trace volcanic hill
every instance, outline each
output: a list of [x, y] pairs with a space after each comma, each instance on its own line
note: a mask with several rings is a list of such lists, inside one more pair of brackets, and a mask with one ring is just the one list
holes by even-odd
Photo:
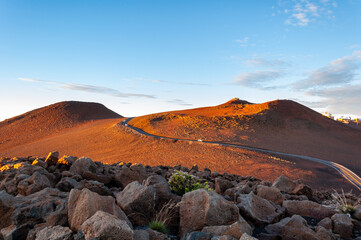
[[11, 147], [30, 142], [61, 131], [65, 129], [77, 126], [83, 123], [95, 120], [121, 118], [122, 116], [112, 111], [101, 104], [97, 103], [93, 103], [72, 101], [64, 101], [30, 111], [21, 115], [0, 122], [0, 128], [1, 132], [0, 137], [0, 146]]
[[[151, 166], [162, 165], [176, 166], [180, 165], [190, 168], [196, 163], [201, 169], [209, 168], [220, 173], [238, 174], [245, 176], [249, 175], [270, 181], [283, 174], [293, 179], [301, 178], [309, 185], [319, 189], [338, 188], [349, 189], [353, 187], [334, 170], [322, 164], [230, 147], [209, 145], [202, 142], [190, 142], [160, 139], [137, 134], [127, 127], [120, 124], [124, 118], [100, 104], [79, 102], [61, 102], [23, 114], [19, 116], [0, 122], [0, 157], [6, 157], [19, 156], [23, 157], [34, 156], [43, 156], [53, 151], [74, 156], [86, 156], [108, 164], [112, 164], [120, 161], [138, 163]], [[238, 100], [233, 100], [228, 103], [212, 107], [152, 115], [135, 118], [129, 123], [152, 133], [173, 136], [189, 138], [215, 139], [222, 141], [232, 141], [249, 145], [271, 141], [274, 145], [270, 145], [269, 149], [276, 149], [279, 145], [278, 141], [288, 142], [275, 133], [280, 129], [293, 127], [288, 108], [279, 111], [286, 116], [274, 114], [273, 118], [268, 118], [267, 109], [272, 109], [271, 104], [251, 104], [247, 102]], [[287, 102], [291, 105], [295, 104], [315, 115], [321, 120], [323, 127], [333, 126], [333, 122], [325, 118], [321, 118], [313, 111], [293, 102]], [[354, 135], [355, 130], [351, 131], [346, 126], [337, 124], [337, 129]], [[248, 134], [251, 141], [255, 136], [264, 141], [256, 142], [247, 142], [247, 138], [241, 139]], [[307, 126], [295, 126], [303, 129], [313, 122], [312, 119], [306, 121], [297, 120]], [[300, 147], [291, 145], [288, 150], [293, 153]], [[282, 127], [277, 125], [277, 121], [283, 122]], [[290, 140], [295, 136], [287, 136]], [[170, 129], [173, 125], [175, 129]]]
[[277, 100], [259, 104], [255, 104], [235, 98], [223, 104], [212, 107], [206, 107], [180, 111], [167, 112], [148, 115], [132, 119], [129, 124], [151, 134], [178, 138], [195, 139], [233, 143], [283, 152], [303, 155], [320, 158], [337, 162], [361, 171], [361, 131], [327, 118], [305, 106], [290, 100]]

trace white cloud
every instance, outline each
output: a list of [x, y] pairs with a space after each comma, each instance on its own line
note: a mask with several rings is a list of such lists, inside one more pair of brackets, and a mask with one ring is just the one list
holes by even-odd
[[146, 94], [128, 93], [124, 93], [119, 91], [115, 89], [99, 86], [88, 85], [71, 83], [65, 83], [52, 81], [42, 80], [30, 78], [18, 78], [19, 80], [24, 81], [33, 82], [37, 82], [47, 84], [55, 84], [59, 87], [63, 89], [67, 89], [71, 90], [87, 92], [93, 93], [97, 93], [109, 95], [111, 96], [124, 98], [125, 97], [136, 97], [151, 98], [155, 98], [155, 96]]
[[346, 56], [331, 62], [327, 65], [318, 69], [312, 71], [306, 79], [296, 82], [293, 86], [295, 89], [302, 90], [317, 88], [329, 87], [347, 84], [349, 84], [354, 81], [357, 74], [357, 70], [360, 70], [360, 65], [361, 51], [356, 51], [350, 56]]
[[235, 42], [239, 43], [239, 46], [244, 47], [252, 46], [253, 47], [257, 45], [254, 43], [250, 43], [250, 38], [248, 37], [243, 37], [245, 38], [235, 40]]
[[263, 71], [247, 72], [237, 76], [233, 83], [239, 85], [256, 88], [265, 89], [272, 89], [276, 87], [270, 87], [269, 88], [268, 83], [273, 81], [278, 78], [282, 76], [282, 72], [281, 72], [277, 70], [271, 70], [267, 71]]
[[284, 21], [286, 25], [300, 26], [303, 27], [308, 26], [311, 22], [315, 22], [318, 19], [324, 17], [332, 17], [333, 10], [332, 12], [331, 8], [337, 7], [337, 3], [333, 0], [327, 1], [322, 1], [318, 2], [309, 0], [296, 0], [291, 2], [289, 1], [280, 1], [279, 7], [284, 8], [282, 12], [287, 16], [287, 19]]
[[328, 111], [337, 114], [344, 114], [357, 115], [361, 117], [361, 84], [355, 84], [357, 85], [346, 86], [316, 90], [309, 91], [308, 94], [313, 96], [317, 96], [322, 98], [322, 100], [318, 102], [319, 106], [326, 107]]
[[249, 66], [268, 67], [283, 67], [288, 66], [291, 64], [281, 59], [271, 59], [271, 60], [261, 57], [255, 56], [255, 57], [245, 60], [245, 64]]

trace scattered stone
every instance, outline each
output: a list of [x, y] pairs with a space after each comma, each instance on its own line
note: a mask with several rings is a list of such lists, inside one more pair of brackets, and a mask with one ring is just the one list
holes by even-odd
[[76, 188], [80, 188], [80, 183], [75, 180], [75, 179], [68, 177], [63, 177], [58, 183], [55, 187], [64, 192], [70, 192], [71, 189]]
[[328, 217], [327, 217], [323, 219], [317, 224], [317, 226], [321, 226], [325, 228], [326, 229], [332, 230], [333, 226], [332, 224], [332, 220]]
[[239, 220], [239, 221], [236, 222], [230, 225], [212, 226], [207, 226], [202, 229], [202, 232], [209, 233], [220, 236], [227, 235], [231, 236], [238, 239], [245, 233], [250, 234], [252, 234], [252, 228], [241, 216]]
[[69, 171], [77, 174], [81, 175], [81, 177], [84, 172], [91, 172], [95, 173], [97, 169], [97, 166], [90, 158], [84, 157], [81, 158], [76, 160], [71, 166]]
[[112, 214], [120, 219], [124, 220], [131, 226], [132, 226], [128, 219], [122, 210], [116, 205], [113, 197], [109, 196], [102, 196], [85, 188], [82, 190], [72, 189], [69, 195], [68, 206], [68, 220], [70, 227], [73, 231], [78, 231], [80, 227], [86, 220], [92, 216], [98, 211], [103, 211]]
[[108, 196], [113, 196], [113, 194], [111, 190], [102, 183], [97, 181], [91, 180], [82, 180], [77, 187], [80, 190], [85, 188], [90, 190], [90, 191], [98, 193], [99, 195]]
[[57, 163], [59, 156], [59, 152], [55, 151], [57, 152], [50, 152], [46, 158], [45, 161], [48, 165], [55, 165]]
[[84, 234], [86, 240], [95, 239], [93, 238], [99, 239], [116, 240], [120, 239], [125, 240], [133, 240], [133, 231], [126, 221], [119, 219], [113, 215], [106, 212], [101, 211], [97, 211], [93, 216], [88, 219], [81, 225], [80, 229]]
[[282, 229], [282, 239], [307, 240], [319, 240], [316, 235], [316, 234], [307, 224], [306, 220], [300, 216], [298, 215], [293, 215], [286, 225], [284, 225]]
[[315, 218], [321, 220], [327, 217], [330, 217], [337, 212], [335, 209], [318, 204], [318, 203], [307, 200], [299, 201], [291, 200], [287, 200], [283, 202], [282, 206], [286, 209], [286, 213], [290, 216], [297, 214], [297, 215]]
[[38, 172], [34, 172], [32, 176], [29, 178], [22, 180], [18, 185], [18, 190], [19, 194], [26, 196], [39, 191], [45, 188], [50, 187], [51, 187], [51, 184], [48, 178], [40, 173]]
[[211, 239], [213, 235], [214, 234], [202, 232], [197, 231], [193, 231], [193, 232], [185, 234], [185, 236], [181, 239], [184, 240], [211, 240]]
[[271, 203], [267, 200], [260, 197], [251, 192], [250, 194], [242, 194], [238, 197], [237, 202], [237, 207], [239, 208], [241, 215], [250, 220], [254, 224], [258, 226], [262, 226], [279, 221], [284, 213], [284, 209], [281, 207]]
[[186, 193], [182, 198], [180, 205], [180, 230], [181, 236], [194, 231], [198, 231], [202, 230], [204, 226], [208, 226], [229, 225], [239, 220], [240, 215], [237, 206], [233, 203], [226, 200], [220, 195], [214, 192], [211, 192], [203, 189], [199, 189], [194, 191]]
[[60, 165], [72, 165], [77, 159], [77, 157], [64, 155], [64, 156], [57, 161], [57, 164]]
[[283, 195], [282, 194], [278, 188], [274, 187], [270, 187], [262, 185], [258, 185], [257, 188], [257, 196], [258, 196], [274, 203], [278, 205], [281, 205], [284, 199]]
[[313, 198], [313, 190], [308, 186], [302, 183], [298, 184], [292, 191], [291, 194], [298, 195], [302, 195], [306, 196], [309, 200], [312, 200]]
[[215, 190], [217, 193], [222, 195], [224, 192], [225, 191], [230, 188], [233, 187], [233, 183], [232, 185], [231, 181], [224, 179], [220, 177], [217, 177], [215, 180]]
[[136, 240], [134, 239], [139, 240], [149, 240], [150, 238], [149, 239], [149, 234], [146, 230], [140, 229], [136, 230], [134, 230], [133, 233], [133, 239]]
[[152, 218], [154, 213], [155, 203], [154, 188], [151, 186], [142, 186], [139, 182], [135, 181], [126, 186], [126, 188], [121, 192], [117, 194], [116, 199], [117, 203], [123, 210], [126, 213], [133, 224], [141, 226], [147, 225]]
[[[225, 173], [221, 174], [208, 170], [200, 171], [195, 167], [190, 170], [181, 166], [172, 167], [166, 166], [145, 166], [128, 163], [108, 165], [84, 157], [80, 159], [65, 156], [55, 162], [56, 153], [50, 153], [46, 163], [44, 158], [0, 158], [0, 239], [25, 239], [29, 240], [44, 239], [63, 239], [82, 240], [94, 238], [101, 239], [119, 239], [123, 233], [124, 239], [155, 240], [177, 239], [188, 240], [227, 240], [252, 239], [253, 226], [259, 227], [254, 234], [263, 240], [288, 239], [351, 239], [361, 239], [361, 205], [357, 206], [352, 216], [338, 213], [335, 205], [331, 198], [332, 191], [322, 192], [313, 190], [299, 180], [293, 181], [283, 176], [275, 180], [273, 185], [250, 176], [244, 177]], [[177, 168], [191, 173], [203, 180], [216, 190], [212, 192], [201, 189], [187, 193], [182, 197], [172, 193], [167, 180]], [[169, 202], [178, 203], [167, 224], [170, 235], [161, 233], [146, 227], [150, 220], [154, 220], [156, 215]], [[353, 203], [361, 200], [353, 194], [347, 196]], [[138, 230], [132, 230], [133, 223]]]
[[39, 166], [45, 168], [49, 167], [48, 166], [48, 164], [44, 161], [37, 158], [38, 159], [35, 159], [32, 163], [32, 165]]
[[2, 190], [4, 191], [0, 191], [0, 229], [4, 228], [10, 225], [11, 223], [11, 217], [14, 210], [14, 209], [13, 205], [15, 200], [13, 196], [9, 194], [6, 191]]
[[115, 175], [115, 180], [118, 185], [122, 188], [124, 189], [127, 185], [135, 181], [137, 181], [140, 183], [142, 183], [147, 177], [147, 175], [145, 169], [142, 165], [134, 165], [129, 168], [125, 166], [123, 166], [121, 170]]
[[257, 238], [253, 237], [246, 233], [244, 233], [239, 240], [259, 240]]
[[296, 186], [296, 183], [287, 177], [283, 175], [282, 175], [276, 179], [273, 183], [272, 186], [278, 188], [281, 192], [290, 193], [293, 191]]
[[353, 224], [351, 219], [348, 215], [341, 213], [337, 213], [331, 217], [331, 219], [333, 223], [333, 232], [338, 234], [343, 238], [347, 238], [345, 239], [351, 238], [352, 234]]
[[352, 213], [352, 217], [358, 220], [361, 220], [361, 205], [357, 205], [355, 208], [355, 210], [353, 214]]
[[35, 240], [73, 240], [73, 234], [71, 230], [67, 227], [57, 226], [53, 226], [51, 227], [46, 227], [37, 232]]

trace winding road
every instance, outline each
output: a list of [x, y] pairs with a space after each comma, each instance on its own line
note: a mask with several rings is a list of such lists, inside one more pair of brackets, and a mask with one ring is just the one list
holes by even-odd
[[341, 174], [342, 178], [343, 177], [361, 191], [361, 178], [351, 170], [337, 163], [317, 158], [306, 156], [294, 154], [285, 153], [274, 151], [263, 149], [252, 147], [242, 145], [218, 142], [189, 139], [183, 139], [168, 137], [161, 136], [150, 134], [140, 129], [130, 125], [128, 123], [132, 118], [127, 118], [121, 122], [121, 126], [122, 125], [131, 129], [135, 131], [139, 134], [160, 139], [167, 139], [179, 141], [194, 142], [200, 142], [204, 144], [207, 144], [219, 146], [233, 147], [262, 153], [275, 154], [284, 157], [294, 157], [310, 161], [318, 162], [334, 169]]

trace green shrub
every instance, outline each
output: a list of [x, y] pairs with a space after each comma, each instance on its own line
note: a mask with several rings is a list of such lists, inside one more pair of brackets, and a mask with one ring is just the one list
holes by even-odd
[[160, 221], [152, 221], [149, 223], [149, 227], [153, 230], [166, 234], [168, 233], [168, 230], [164, 222]]
[[169, 180], [169, 184], [172, 192], [176, 194], [181, 196], [188, 192], [198, 189], [205, 189], [209, 191], [211, 191], [211, 189], [208, 184], [208, 182], [202, 183], [199, 180], [199, 179], [192, 175], [182, 171], [175, 171], [172, 175]]

